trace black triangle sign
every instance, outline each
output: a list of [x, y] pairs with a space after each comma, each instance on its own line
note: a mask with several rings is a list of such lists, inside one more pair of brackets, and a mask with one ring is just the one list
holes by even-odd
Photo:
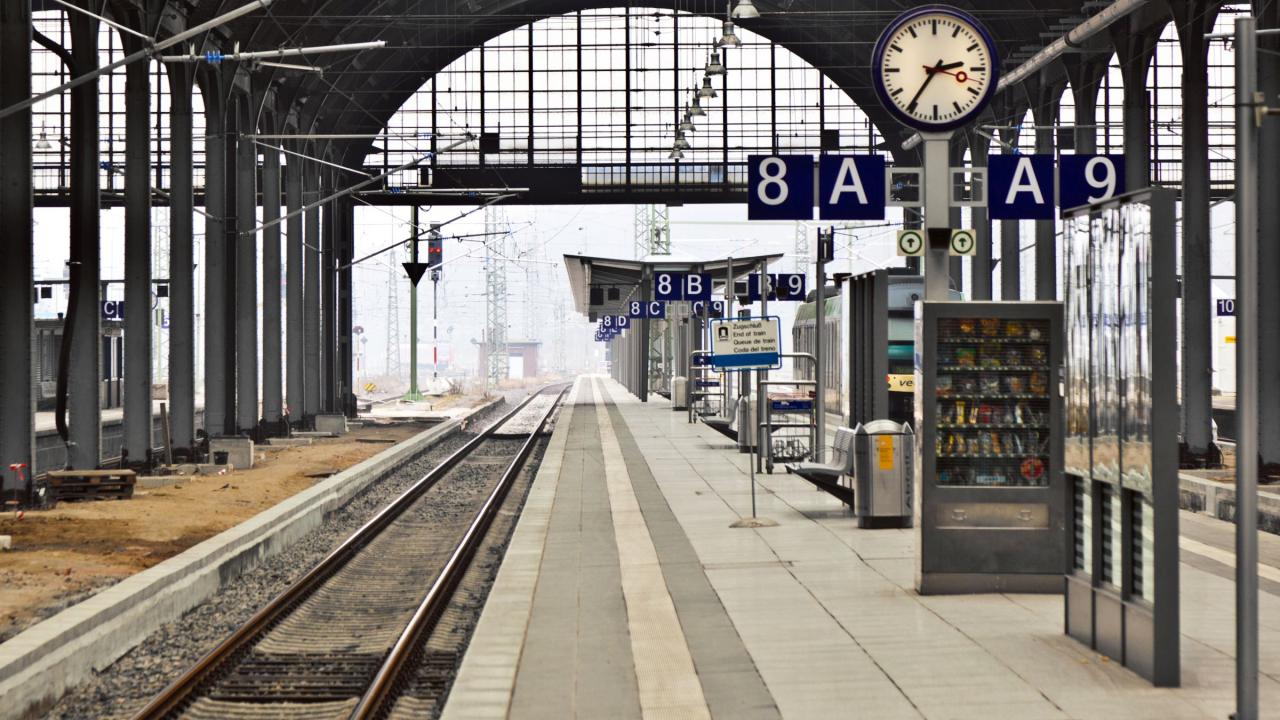
[[412, 284], [416, 286], [429, 267], [427, 263], [421, 263], [407, 262], [402, 264]]

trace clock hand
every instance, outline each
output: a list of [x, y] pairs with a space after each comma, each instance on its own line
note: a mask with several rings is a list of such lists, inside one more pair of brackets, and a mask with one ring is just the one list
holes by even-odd
[[927, 66], [923, 66], [927, 73], [932, 73], [942, 72], [950, 75], [947, 71], [964, 66], [964, 61], [959, 61], [943, 65], [940, 60], [939, 63], [932, 67]]
[[918, 100], [935, 75], [937, 70], [943, 66], [943, 62], [940, 58], [933, 67], [924, 66], [927, 73], [926, 79], [912, 98], [907, 107], [909, 112], [915, 108]]
[[966, 82], [973, 78], [963, 71], [955, 72], [948, 71], [939, 69], [938, 72], [955, 77], [958, 82]]

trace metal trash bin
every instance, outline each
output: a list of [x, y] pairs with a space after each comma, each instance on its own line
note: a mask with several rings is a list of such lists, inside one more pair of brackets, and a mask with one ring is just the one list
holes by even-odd
[[882, 419], [855, 427], [855, 509], [859, 527], [910, 527], [912, 523], [912, 493], [914, 450], [914, 434], [910, 425]]
[[754, 402], [750, 395], [745, 395], [738, 398], [735, 410], [735, 420], [737, 435], [737, 444], [740, 453], [746, 453], [753, 452], [756, 444], [757, 426]]
[[675, 376], [671, 382], [671, 401], [673, 410], [684, 410], [688, 408], [688, 379], [683, 376]]

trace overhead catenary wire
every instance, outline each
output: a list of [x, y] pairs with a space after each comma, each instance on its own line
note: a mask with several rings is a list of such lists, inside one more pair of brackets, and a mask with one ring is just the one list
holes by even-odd
[[145, 58], [243, 16], [271, 5], [276, 0], [254, 0], [249, 3], [126, 56], [115, 62], [79, 76], [48, 91], [38, 94], [0, 110], [0, 120], [28, 108], [37, 103], [94, 80], [119, 68]]

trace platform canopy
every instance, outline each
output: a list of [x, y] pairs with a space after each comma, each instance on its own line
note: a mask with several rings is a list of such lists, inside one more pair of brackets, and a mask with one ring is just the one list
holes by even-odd
[[[592, 313], [605, 314], [622, 314], [627, 302], [640, 297], [639, 289], [646, 272], [699, 272], [712, 274], [716, 287], [722, 288], [731, 263], [734, 278], [742, 277], [758, 270], [762, 262], [772, 264], [784, 256], [780, 253], [718, 260], [694, 261], [673, 258], [668, 261], [655, 256], [640, 260], [565, 254], [564, 261], [576, 310], [585, 315]], [[594, 305], [590, 304], [590, 291], [593, 287], [604, 289], [604, 304]], [[613, 287], [619, 291], [612, 300], [609, 291]]]

